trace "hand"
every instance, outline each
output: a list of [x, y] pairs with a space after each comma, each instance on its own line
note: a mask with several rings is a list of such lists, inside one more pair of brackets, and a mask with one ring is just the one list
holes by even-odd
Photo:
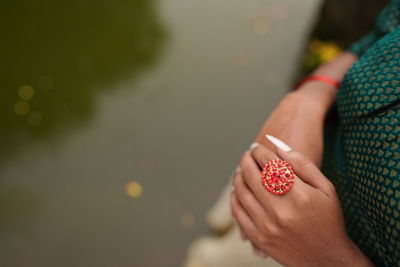
[[[323, 123], [327, 112], [334, 101], [336, 94], [336, 89], [318, 81], [312, 81], [305, 84], [294, 92], [287, 94], [271, 114], [264, 124], [257, 136], [256, 142], [263, 144], [272, 151], [276, 149], [263, 137], [267, 133], [273, 135], [283, 140], [302, 153], [318, 166], [320, 166], [322, 160], [323, 142]], [[357, 59], [355, 56], [348, 52], [344, 52], [334, 60], [319, 67], [314, 73], [316, 75], [328, 75], [337, 80], [341, 80], [347, 71]], [[264, 256], [265, 254], [252, 243], [255, 253]], [[247, 239], [247, 236], [241, 231], [243, 239]]]
[[[246, 152], [243, 156], [240, 163], [240, 171], [236, 172], [234, 179], [234, 190], [231, 196], [231, 202], [232, 212], [242, 230], [250, 240], [260, 249], [284, 265], [293, 266], [359, 266], [367, 266], [372, 265], [345, 233], [344, 221], [334, 186], [330, 182], [311, 161], [298, 152], [285, 152], [278, 150], [279, 157], [273, 152], [262, 146], [258, 146], [250, 152]], [[296, 174], [294, 185], [287, 194], [280, 196], [274, 195], [264, 189], [260, 180], [261, 174], [259, 166], [263, 166], [268, 160], [281, 158], [289, 163], [293, 168]]]
[[[311, 85], [307, 85], [296, 92], [287, 94], [271, 114], [264, 124], [257, 137], [256, 141], [266, 146], [272, 150], [276, 149], [265, 138], [265, 133], [273, 135], [285, 141], [297, 150], [302, 152], [314, 162], [318, 167], [321, 163], [323, 148], [323, 123], [326, 111], [329, 105], [326, 101], [333, 100], [333, 96], [329, 88], [325, 88], [326, 84], [318, 84]], [[256, 255], [265, 256], [265, 253], [252, 243], [253, 249]], [[247, 239], [246, 234], [241, 231], [243, 240]]]

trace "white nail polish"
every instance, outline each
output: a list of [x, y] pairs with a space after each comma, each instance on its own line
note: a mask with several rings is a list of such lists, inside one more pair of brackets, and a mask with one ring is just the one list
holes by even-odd
[[282, 150], [286, 152], [289, 152], [293, 149], [285, 143], [279, 139], [273, 136], [266, 134], [266, 138], [270, 141], [276, 146]]
[[256, 143], [252, 143], [249, 149], [251, 151], [260, 145], [259, 143], [255, 142]]

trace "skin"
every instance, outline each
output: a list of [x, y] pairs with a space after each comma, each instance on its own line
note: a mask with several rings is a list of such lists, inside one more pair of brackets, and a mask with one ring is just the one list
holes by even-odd
[[[232, 212], [241, 228], [256, 246], [270, 255], [277, 261], [286, 266], [373, 266], [368, 260], [348, 237], [345, 230], [343, 216], [341, 211], [340, 204], [333, 185], [319, 170], [315, 164], [298, 151], [285, 152], [279, 149], [276, 154], [263, 146], [259, 146], [251, 151], [245, 152], [240, 161], [240, 170], [234, 175], [234, 192], [231, 197]], [[283, 196], [274, 195], [266, 191], [260, 184], [260, 167], [268, 161], [279, 157], [291, 165], [296, 174], [294, 184], [291, 190]]]
[[[321, 162], [322, 155], [323, 133], [323, 124], [325, 116], [335, 99], [337, 89], [320, 81], [309, 81], [300, 88], [295, 91], [289, 93], [284, 97], [265, 122], [257, 135], [255, 141], [264, 145], [271, 150], [275, 150], [272, 144], [265, 139], [265, 134], [267, 133], [279, 138], [297, 150], [301, 152], [319, 166]], [[336, 59], [319, 67], [313, 74], [318, 75], [325, 75], [337, 80], [341, 81], [347, 71], [357, 59], [353, 54], [345, 52], [337, 57]]]
[[[371, 264], [368, 260], [350, 240], [344, 232], [343, 219], [340, 209], [340, 205], [333, 187], [327, 178], [317, 171], [321, 163], [323, 146], [323, 123], [327, 112], [334, 102], [337, 89], [319, 81], [310, 81], [297, 90], [286, 95], [264, 123], [255, 140], [262, 145], [252, 151], [244, 154], [240, 163], [241, 168], [236, 171], [231, 202], [232, 212], [238, 223], [243, 239], [248, 239], [252, 244], [255, 253], [262, 257], [270, 255], [285, 265], [312, 266], [317, 263], [326, 265], [330, 262], [334, 262], [338, 265], [367, 266]], [[267, 193], [260, 185], [260, 170], [269, 159], [282, 158], [282, 150], [277, 156], [278, 150], [263, 136], [267, 133], [279, 138], [296, 150], [297, 156], [302, 157], [315, 176], [304, 177], [300, 174], [305, 165], [295, 171], [298, 177], [292, 190], [284, 196], [275, 196]], [[332, 61], [323, 65], [313, 73], [317, 75], [325, 75], [341, 81], [347, 71], [357, 59], [353, 54], [345, 52]], [[323, 180], [326, 188], [317, 194], [314, 187], [306, 182], [309, 178]], [[256, 180], [256, 187], [268, 198], [258, 196], [252, 189], [250, 180]], [[272, 236], [270, 232], [278, 229], [277, 225], [281, 227], [281, 231], [292, 234], [285, 236], [279, 230], [279, 235]], [[324, 253], [314, 253], [310, 256], [309, 251], [319, 251], [318, 247], [323, 249]], [[317, 201], [317, 203], [312, 202], [302, 203], [304, 199]], [[290, 218], [287, 226], [282, 218]], [[293, 259], [295, 262], [286, 262], [285, 259]], [[307, 188], [304, 192], [292, 193]], [[284, 200], [291, 194], [290, 201]], [[304, 204], [301, 208], [294, 203]], [[300, 210], [313, 211], [299, 213]], [[265, 229], [266, 224], [273, 228]], [[276, 207], [284, 211], [277, 212]], [[316, 227], [307, 228], [308, 224]], [[278, 252], [277, 246], [283, 248]], [[270, 203], [271, 197], [276, 200]], [[302, 244], [297, 247], [292, 244]], [[334, 242], [329, 240], [334, 237]], [[339, 253], [338, 248], [343, 248]], [[320, 245], [315, 247], [313, 243]], [[250, 199], [255, 201], [246, 201]]]
[[[255, 141], [274, 151], [275, 147], [264, 137], [266, 133], [270, 134], [282, 140], [302, 153], [309, 158], [318, 166], [321, 164], [323, 144], [323, 122], [326, 114], [335, 99], [337, 89], [318, 81], [309, 81], [300, 88], [287, 94], [270, 115], [263, 125], [256, 138]], [[353, 54], [345, 52], [332, 61], [321, 66], [312, 74], [319, 75], [325, 75], [337, 80], [341, 81], [347, 71], [357, 59]], [[254, 251], [257, 255], [264, 256], [264, 253], [253, 244]], [[241, 230], [243, 239], [247, 239], [246, 234]]]

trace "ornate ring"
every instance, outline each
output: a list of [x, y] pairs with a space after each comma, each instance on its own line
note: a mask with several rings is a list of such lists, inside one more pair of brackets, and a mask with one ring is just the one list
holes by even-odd
[[291, 187], [293, 186], [294, 180], [294, 172], [291, 166], [287, 162], [280, 159], [275, 159], [267, 162], [264, 167], [262, 173], [262, 183], [265, 189], [272, 193], [276, 195], [282, 195], [290, 191]]

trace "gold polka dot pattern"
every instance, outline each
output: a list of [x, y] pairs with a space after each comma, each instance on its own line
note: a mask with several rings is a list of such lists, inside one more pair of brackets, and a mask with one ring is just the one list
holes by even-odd
[[330, 178], [335, 185], [340, 199], [345, 218], [347, 231], [350, 237], [369, 258], [378, 266], [400, 266], [400, 26], [400, 0], [394, 0], [386, 7], [378, 19], [373, 33], [354, 45], [351, 50], [361, 57], [348, 72], [337, 95], [336, 107], [331, 111], [337, 113], [338, 119], [336, 124], [325, 129], [325, 143], [322, 170], [326, 176]]

